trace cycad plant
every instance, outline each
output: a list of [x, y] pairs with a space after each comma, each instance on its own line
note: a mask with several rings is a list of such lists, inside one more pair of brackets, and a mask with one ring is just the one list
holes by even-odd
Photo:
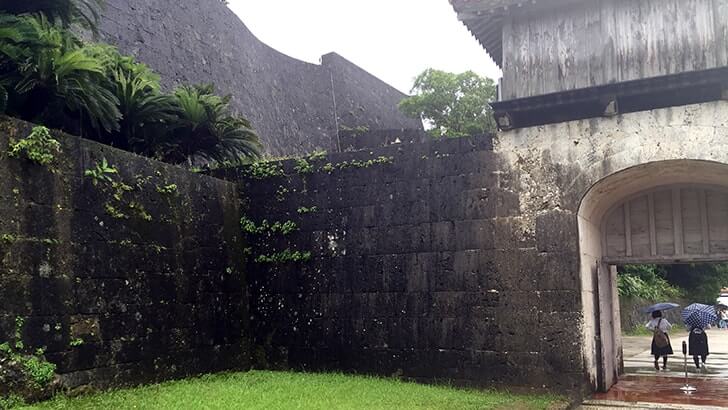
[[103, 4], [103, 0], [12, 0], [0, 2], [0, 12], [17, 15], [26, 14], [43, 14], [50, 21], [65, 28], [69, 27], [74, 24], [78, 24], [85, 28], [96, 31], [99, 19], [99, 11]]
[[213, 86], [182, 86], [170, 95], [161, 91], [159, 75], [130, 57], [123, 56], [111, 45], [85, 44], [67, 28], [77, 23], [93, 29], [98, 19], [98, 0], [28, 0], [8, 3], [0, 1], [0, 111], [30, 121], [60, 129], [168, 162], [193, 166], [235, 165], [258, 158], [263, 149], [248, 119], [230, 113], [230, 96], [222, 97], [215, 94]]
[[160, 77], [145, 65], [135, 61], [133, 57], [122, 56], [115, 47], [104, 45], [96, 45], [89, 48], [94, 57], [102, 61], [108, 81], [108, 87], [118, 100], [118, 107], [122, 115], [119, 125], [119, 129], [113, 132], [104, 134], [99, 137], [99, 141], [127, 150], [149, 156], [155, 156], [154, 147], [162, 141], [169, 128], [178, 118], [179, 109], [173, 96], [161, 92]]
[[22, 16], [18, 18], [23, 29], [30, 28], [16, 44], [22, 44], [24, 51], [18, 55], [4, 54], [3, 63], [4, 69], [0, 75], [0, 84], [15, 84], [10, 93], [8, 108], [9, 112], [27, 120], [40, 122], [50, 126], [84, 134], [83, 124], [89, 124], [94, 132], [104, 131], [110, 132], [118, 129], [121, 115], [117, 107], [118, 99], [103, 85], [106, 81], [103, 64], [99, 60], [90, 55], [75, 36], [49, 22], [43, 14], [31, 16]]
[[165, 161], [177, 163], [185, 163], [189, 166], [210, 166], [222, 164], [235, 164], [258, 158], [262, 148], [257, 135], [247, 119], [230, 113], [229, 105], [230, 96], [221, 97], [215, 94], [213, 85], [181, 86], [173, 93], [180, 108], [179, 119], [168, 139], [159, 151]]

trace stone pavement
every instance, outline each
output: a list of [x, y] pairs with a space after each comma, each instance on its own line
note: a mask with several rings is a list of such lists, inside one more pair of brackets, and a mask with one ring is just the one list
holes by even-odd
[[[663, 371], [657, 372], [653, 367], [654, 359], [650, 354], [650, 348], [651, 336], [624, 336], [623, 341], [624, 363], [624, 373], [630, 375], [638, 375], [668, 377], [684, 377], [684, 360], [681, 350], [682, 341], [687, 339], [688, 333], [682, 330], [671, 332], [671, 340], [675, 355], [669, 357], [667, 373]], [[699, 371], [695, 368], [692, 357], [688, 356], [688, 375], [699, 379], [714, 378], [721, 378], [728, 381], [728, 330], [710, 329], [708, 333], [710, 352], [706, 363], [708, 369]]]
[[671, 332], [671, 341], [676, 354], [670, 357], [667, 371], [656, 371], [653, 366], [654, 359], [650, 354], [651, 336], [623, 337], [624, 374], [618, 383], [607, 393], [596, 394], [590, 399], [585, 401], [579, 408], [583, 410], [610, 409], [668, 409], [672, 410], [703, 409], [715, 409], [728, 408], [728, 331], [716, 329], [708, 330], [710, 353], [707, 362], [707, 370], [701, 371], [696, 369], [690, 356], [688, 356], [688, 368], [689, 384], [697, 388], [696, 392], [686, 396], [680, 389], [684, 384], [684, 359], [681, 351], [682, 341], [687, 339], [688, 333], [682, 329]]
[[[728, 408], [728, 382], [715, 378], [692, 379], [689, 384], [698, 389], [689, 395], [687, 395], [679, 389], [684, 386], [684, 379], [679, 377], [661, 376], [648, 377], [644, 376], [627, 375], [620, 378], [619, 382], [608, 392], [595, 394], [585, 405], [601, 405], [606, 408], [613, 408], [618, 402], [625, 406], [637, 406], [641, 408], [646, 407], [649, 402], [655, 408], [691, 408], [686, 406], [700, 406], [700, 408]], [[611, 406], [605, 406], [608, 402]]]

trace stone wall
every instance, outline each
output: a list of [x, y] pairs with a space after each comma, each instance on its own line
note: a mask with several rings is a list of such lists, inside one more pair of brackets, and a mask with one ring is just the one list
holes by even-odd
[[[485, 139], [467, 139], [395, 144], [301, 162], [283, 162], [283, 171], [258, 167], [221, 173], [224, 178], [241, 181], [252, 226], [290, 221], [298, 228], [285, 235], [252, 229], [250, 253], [251, 318], [257, 345], [267, 353], [267, 362], [314, 370], [331, 369], [411, 377], [417, 379], [448, 379], [474, 384], [504, 383], [572, 390], [577, 386], [592, 390], [608, 388], [616, 379], [621, 365], [621, 336], [615, 272], [601, 260], [601, 221], [607, 210], [630, 196], [663, 184], [694, 183], [725, 186], [728, 175], [728, 146], [723, 141], [728, 132], [728, 102], [714, 102], [511, 131], [498, 134], [492, 149]], [[309, 261], [300, 253], [295, 263], [270, 263], [270, 257], [286, 250], [312, 253]], [[382, 135], [381, 142], [391, 144], [391, 135]]]
[[[579, 284], [576, 272], [578, 268], [575, 240], [568, 236], [574, 223], [557, 213], [539, 218], [538, 236], [525, 235], [519, 216], [520, 201], [511, 176], [501, 170], [499, 156], [492, 150], [490, 138], [464, 138], [423, 143], [402, 144], [299, 162], [285, 161], [281, 172], [274, 167], [223, 171], [219, 176], [240, 181], [248, 208], [246, 217], [252, 222], [250, 256], [251, 323], [260, 358], [270, 364], [313, 370], [337, 370], [399, 376], [421, 380], [452, 380], [459, 383], [476, 385], [509, 384], [569, 391], [582, 384]], [[285, 251], [312, 252], [298, 255], [299, 262], [270, 263], [271, 256]], [[295, 230], [285, 235], [278, 229], [258, 229], [276, 223], [295, 222]], [[313, 169], [312, 173], [301, 172], [306, 163]]]
[[[136, 384], [203, 372], [248, 367], [247, 290], [241, 263], [237, 193], [234, 185], [68, 135], [57, 135], [63, 150], [49, 167], [7, 156], [9, 140], [28, 136], [30, 125], [5, 118], [0, 121], [0, 342], [11, 339], [16, 317], [25, 318], [24, 341], [30, 348], [47, 347], [46, 357], [57, 366], [67, 386]], [[116, 185], [83, 174], [104, 159], [119, 172], [107, 174]]]
[[[602, 261], [602, 238], [601, 225], [607, 210], [626, 199], [655, 187], [671, 184], [702, 184], [725, 187], [728, 173], [728, 102], [720, 101], [631, 113], [608, 118], [597, 118], [522, 129], [501, 133], [495, 144], [502, 168], [509, 173], [508, 188], [520, 197], [519, 207], [513, 211], [513, 223], [523, 227], [522, 240], [529, 242], [552, 236], [546, 249], [559, 249], [571, 258], [578, 252], [578, 262], [563, 270], [544, 271], [545, 274], [579, 279], [582, 305], [579, 327], [583, 333], [581, 348], [584, 357], [583, 370], [595, 388], [608, 388], [615, 379], [621, 359], [620, 321], [615, 309], [618, 302], [613, 279]], [[551, 227], [556, 235], [545, 235]]]
[[404, 117], [397, 109], [397, 104], [405, 95], [335, 53], [323, 55], [321, 65], [310, 64], [289, 57], [269, 47], [257, 39], [231, 10], [216, 0], [107, 0], [101, 27], [102, 39], [135, 56], [161, 74], [165, 87], [170, 88], [181, 83], [215, 83], [220, 92], [232, 94], [234, 107], [251, 120], [264, 142], [267, 153], [274, 156], [304, 154], [320, 149], [336, 151], [338, 127], [401, 128], [423, 129], [420, 121]]

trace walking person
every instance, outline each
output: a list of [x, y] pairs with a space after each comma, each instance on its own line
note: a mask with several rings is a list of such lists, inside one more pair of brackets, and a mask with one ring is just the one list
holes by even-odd
[[701, 361], [703, 370], [707, 370], [705, 363], [709, 353], [707, 333], [701, 326], [695, 326], [691, 328], [689, 336], [689, 354], [692, 355], [696, 368], [701, 370]]
[[651, 313], [652, 318], [646, 325], [647, 328], [653, 331], [653, 336], [651, 346], [651, 354], [655, 357], [654, 364], [655, 370], [660, 371], [659, 362], [659, 358], [662, 357], [663, 361], [662, 371], [667, 371], [667, 367], [668, 355], [672, 355], [673, 353], [668, 333], [672, 326], [667, 320], [662, 317], [662, 312], [658, 310]]
[[719, 311], [719, 319], [720, 317], [719, 324], [719, 328], [723, 329], [727, 329], [728, 327], [728, 309], [724, 308]]

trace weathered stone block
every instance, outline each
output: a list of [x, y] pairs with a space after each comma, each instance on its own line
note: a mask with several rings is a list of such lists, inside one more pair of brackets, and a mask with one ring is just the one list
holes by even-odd
[[478, 249], [482, 250], [489, 249], [494, 249], [495, 239], [495, 226], [493, 220], [475, 220], [471, 221], [455, 221], [455, 234], [456, 250], [467, 250]]
[[576, 251], [578, 244], [576, 217], [572, 212], [555, 210], [539, 214], [536, 219], [536, 236], [538, 249], [543, 252], [553, 252]]
[[542, 253], [538, 255], [542, 261], [537, 266], [544, 266], [542, 271], [538, 278], [538, 288], [542, 290], [565, 290], [578, 291], [581, 286], [579, 273], [578, 256], [576, 252], [558, 252], [554, 253]]
[[508, 250], [513, 249], [532, 248], [536, 248], [536, 239], [534, 229], [529, 224], [527, 219], [522, 217], [495, 218], [495, 245], [496, 249], [503, 249]]
[[495, 206], [496, 210], [496, 216], [501, 217], [506, 217], [517, 216], [521, 214], [520, 203], [520, 199], [518, 191], [501, 188], [494, 189], [494, 193], [496, 204]]
[[498, 274], [494, 277], [494, 282], [499, 289], [536, 290], [538, 278], [543, 272], [543, 268], [539, 265], [542, 261], [538, 253], [535, 249], [521, 249], [517, 250], [500, 250], [495, 252], [495, 266]]

